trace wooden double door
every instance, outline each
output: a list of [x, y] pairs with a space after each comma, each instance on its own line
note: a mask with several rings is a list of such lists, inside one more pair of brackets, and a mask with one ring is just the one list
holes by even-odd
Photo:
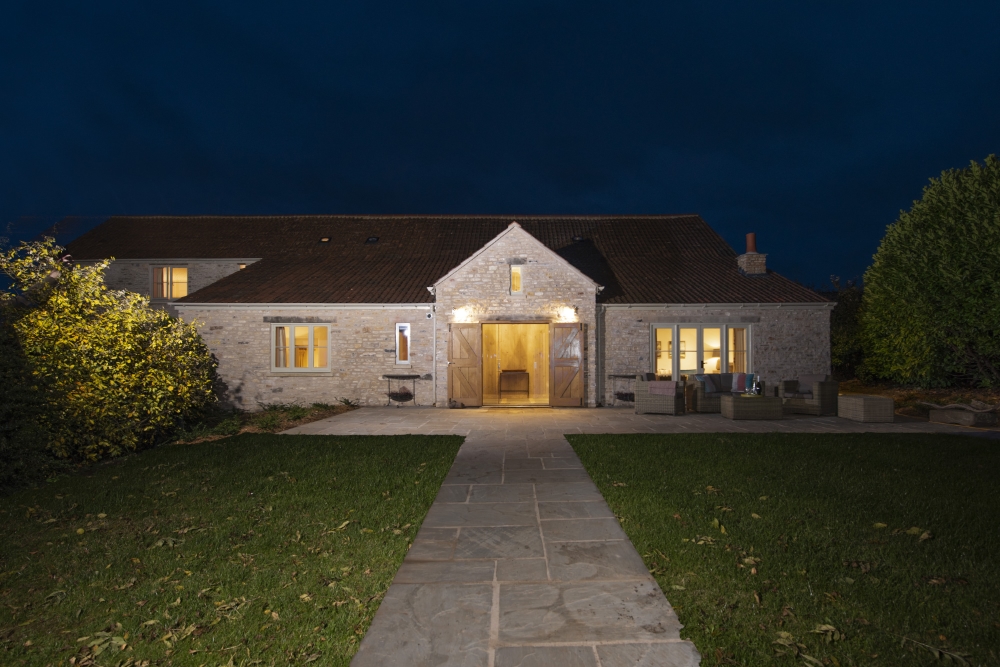
[[487, 322], [473, 324], [451, 323], [448, 347], [448, 401], [468, 406], [495, 405], [529, 405], [582, 406], [584, 398], [583, 369], [583, 326], [578, 323], [534, 323]]

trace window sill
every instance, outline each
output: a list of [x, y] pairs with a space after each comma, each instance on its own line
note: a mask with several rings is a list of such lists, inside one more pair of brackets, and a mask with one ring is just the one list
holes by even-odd
[[281, 371], [273, 370], [268, 374], [272, 377], [291, 377], [314, 376], [329, 376], [333, 374], [330, 370], [319, 370], [297, 371]]

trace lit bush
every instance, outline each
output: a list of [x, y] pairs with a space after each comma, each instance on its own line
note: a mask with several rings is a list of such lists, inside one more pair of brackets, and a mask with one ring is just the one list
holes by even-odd
[[109, 262], [81, 268], [61, 259], [62, 249], [51, 240], [23, 245], [0, 254], [0, 269], [13, 283], [2, 295], [3, 317], [23, 355], [35, 385], [42, 391], [45, 407], [40, 417], [52, 451], [59, 456], [95, 460], [152, 444], [177, 428], [215, 400], [213, 389], [216, 363], [193, 325], [151, 308], [146, 297], [130, 292], [109, 290], [102, 279]]

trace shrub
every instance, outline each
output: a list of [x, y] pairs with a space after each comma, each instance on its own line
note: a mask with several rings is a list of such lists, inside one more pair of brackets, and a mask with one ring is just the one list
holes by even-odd
[[1000, 386], [1000, 207], [1000, 160], [991, 154], [982, 165], [973, 161], [967, 169], [946, 171], [924, 188], [922, 198], [890, 226], [864, 278], [865, 287], [862, 308], [862, 331], [865, 359], [862, 369], [863, 379], [881, 379], [928, 387], [961, 385]]
[[134, 293], [108, 290], [102, 279], [109, 261], [86, 267], [71, 264], [51, 238], [43, 242], [24, 244], [0, 253], [0, 270], [10, 278], [12, 286], [3, 292], [0, 307], [30, 372], [31, 383], [25, 390], [38, 386], [45, 407], [38, 424], [47, 432], [49, 450], [61, 457], [96, 460], [151, 444], [171, 433], [214, 401], [215, 362], [194, 326], [151, 308], [147, 298]]
[[850, 380], [855, 378], [863, 357], [860, 316], [860, 308], [862, 301], [862, 291], [853, 280], [842, 284], [839, 277], [831, 276], [831, 281], [836, 292], [836, 305], [831, 314], [831, 364], [837, 380]]

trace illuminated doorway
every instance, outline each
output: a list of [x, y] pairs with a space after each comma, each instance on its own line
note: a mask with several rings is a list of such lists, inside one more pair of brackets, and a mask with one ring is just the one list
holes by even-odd
[[549, 356], [550, 328], [547, 323], [482, 323], [482, 371], [483, 405], [506, 405], [511, 406], [550, 405], [550, 360]]

